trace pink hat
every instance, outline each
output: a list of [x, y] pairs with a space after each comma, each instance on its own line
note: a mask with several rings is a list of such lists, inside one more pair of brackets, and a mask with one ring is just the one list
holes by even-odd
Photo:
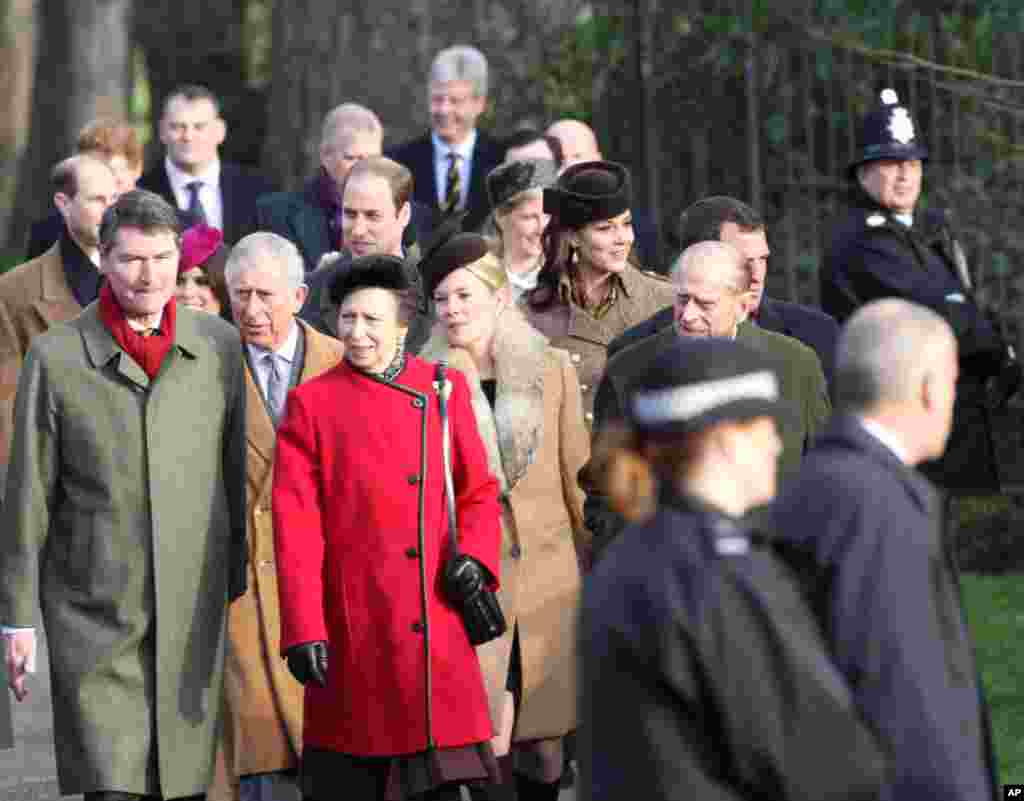
[[203, 267], [210, 258], [216, 253], [223, 243], [223, 235], [220, 230], [205, 224], [198, 224], [187, 229], [182, 236], [182, 240], [179, 267], [179, 273], [184, 273], [196, 267]]

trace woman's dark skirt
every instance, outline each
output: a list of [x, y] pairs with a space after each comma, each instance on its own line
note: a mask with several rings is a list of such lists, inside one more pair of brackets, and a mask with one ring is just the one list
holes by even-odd
[[365, 757], [311, 748], [304, 749], [301, 772], [301, 787], [303, 796], [318, 801], [331, 801], [340, 796], [357, 801], [368, 799], [390, 801], [406, 801], [447, 784], [481, 784], [501, 781], [499, 767], [490, 743], [485, 742], [461, 747], [447, 748], [396, 756]]

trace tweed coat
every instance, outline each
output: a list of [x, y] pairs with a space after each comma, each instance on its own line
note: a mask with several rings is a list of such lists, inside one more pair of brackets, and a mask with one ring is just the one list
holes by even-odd
[[8, 452], [14, 424], [14, 402], [21, 366], [32, 340], [52, 326], [78, 316], [82, 310], [69, 285], [63, 267], [59, 240], [42, 255], [14, 268], [0, 276], [0, 490], [2, 486], [8, 462]]
[[[222, 758], [214, 785], [206, 795], [211, 799], [236, 798], [239, 776], [296, 768], [302, 749], [303, 688], [291, 674], [280, 655], [280, 616], [274, 548], [271, 502], [275, 441], [275, 431], [256, 379], [246, 367], [247, 453], [248, 590], [229, 610], [227, 651], [225, 665], [225, 721]], [[319, 333], [299, 320], [305, 339], [304, 362], [299, 382], [310, 380], [335, 366], [343, 357], [342, 343]]]
[[503, 499], [502, 587], [499, 599], [510, 629], [502, 639], [477, 647], [487, 686], [492, 718], [497, 725], [503, 703], [515, 627], [518, 626], [522, 675], [522, 699], [513, 739], [524, 740], [562, 736], [576, 727], [576, 621], [582, 585], [575, 544], [585, 552], [589, 536], [582, 519], [583, 494], [575, 477], [589, 457], [589, 436], [584, 423], [578, 381], [567, 353], [549, 346], [546, 339], [527, 323], [518, 308], [509, 308], [501, 316], [495, 336], [496, 401], [493, 411], [481, 388], [479, 376], [466, 351], [448, 348], [443, 327], [437, 326], [420, 356], [428, 360], [446, 359], [468, 377], [475, 417], [492, 469], [501, 484]]
[[[327, 640], [329, 653], [326, 688], [311, 682], [305, 686], [304, 747], [358, 756], [389, 756], [484, 742], [493, 735], [479, 662], [458, 612], [441, 596], [440, 572], [449, 552], [439, 403], [433, 388], [434, 366], [411, 356], [394, 382], [386, 383], [343, 363], [291, 391], [277, 438], [272, 497], [280, 601], [282, 654], [296, 644]], [[500, 511], [497, 480], [491, 475], [474, 421], [465, 379], [453, 369], [450, 409], [453, 481], [461, 547], [500, 577]], [[432, 673], [432, 692], [426, 694], [427, 653]], [[427, 462], [420, 461], [424, 441]]]
[[222, 670], [227, 602], [245, 589], [245, 402], [243, 368], [237, 332], [219, 317], [179, 308], [174, 343], [154, 380], [124, 352], [101, 321], [96, 302], [74, 320], [54, 327], [31, 344], [19, 381], [0, 542], [0, 621], [9, 625], [35, 625], [37, 606], [41, 604], [50, 656], [58, 778], [62, 795], [104, 790], [178, 797], [203, 793], [210, 781], [221, 709]]
[[605, 367], [608, 347], [611, 341], [633, 326], [639, 324], [673, 302], [675, 292], [674, 285], [661, 276], [628, 266], [620, 275], [623, 289], [613, 307], [599, 321], [572, 303], [557, 302], [548, 308], [540, 311], [532, 309], [526, 301], [521, 302], [529, 322], [547, 337], [552, 346], [569, 352], [571, 361], [576, 368], [583, 400], [584, 418], [589, 428], [593, 425], [595, 395]]

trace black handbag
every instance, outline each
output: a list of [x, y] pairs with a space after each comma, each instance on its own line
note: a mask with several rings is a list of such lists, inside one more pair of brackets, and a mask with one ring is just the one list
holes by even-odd
[[471, 644], [477, 646], [501, 637], [507, 630], [507, 624], [495, 593], [490, 587], [494, 581], [494, 576], [488, 568], [472, 556], [461, 552], [458, 543], [456, 513], [451, 462], [451, 445], [447, 402], [452, 388], [446, 377], [446, 363], [437, 362], [434, 387], [438, 395], [442, 427], [445, 488], [448, 515], [450, 556], [442, 575], [442, 589], [447, 599], [460, 613]]

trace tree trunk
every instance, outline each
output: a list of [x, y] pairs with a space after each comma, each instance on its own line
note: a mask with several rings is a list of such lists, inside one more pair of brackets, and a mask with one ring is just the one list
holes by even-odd
[[31, 222], [48, 213], [52, 195], [48, 179], [49, 171], [56, 162], [72, 154], [79, 130], [88, 122], [102, 116], [123, 117], [130, 91], [130, 35], [133, 0], [42, 0], [39, 9], [39, 34], [47, 49], [36, 59], [29, 142], [18, 171], [16, 203], [9, 225], [9, 241], [17, 248], [23, 243]]
[[264, 171], [284, 185], [295, 187], [315, 167], [321, 120], [330, 109], [343, 102], [358, 102], [376, 111], [384, 126], [387, 144], [396, 144], [427, 130], [427, 72], [436, 51], [456, 43], [474, 43], [488, 58], [491, 72], [490, 107], [480, 125], [501, 136], [523, 118], [543, 119], [543, 42], [572, 21], [582, 3], [545, 0], [501, 0], [484, 5], [478, 0], [447, 0], [438, 3], [421, 0], [379, 0], [371, 8], [358, 0], [296, 0], [274, 4], [272, 46], [274, 55], [263, 162]]
[[[27, 123], [31, 106], [31, 94], [36, 48], [36, 26], [37, 0], [8, 0], [0, 4], [0, 96], [8, 98], [7, 113], [0, 117], [0, 237], [6, 239], [10, 213], [14, 205], [13, 200], [18, 166], [28, 139]], [[3, 242], [0, 249], [7, 250], [9, 243]], [[16, 248], [21, 248], [21, 241], [11, 243]]]
[[[150, 86], [152, 133], [149, 156], [151, 161], [162, 156], [158, 127], [164, 101], [175, 88], [185, 84], [198, 84], [210, 89], [219, 99], [229, 132], [220, 153], [225, 159], [250, 164], [258, 163], [265, 133], [266, 91], [249, 84], [246, 66], [246, 48], [243, 33], [247, 0], [147, 0], [144, 13], [138, 16], [135, 33], [143, 53]], [[300, 3], [282, 2], [274, 4], [286, 13], [298, 15]]]

